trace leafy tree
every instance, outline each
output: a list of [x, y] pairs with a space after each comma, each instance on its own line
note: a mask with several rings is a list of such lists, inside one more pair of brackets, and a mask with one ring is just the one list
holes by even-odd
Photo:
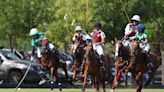
[[[81, 25], [85, 34], [85, 28], [88, 28], [91, 32], [93, 29], [93, 25], [96, 21], [100, 21], [102, 23], [102, 27], [107, 37], [107, 42], [116, 39], [114, 38], [121, 39], [124, 34], [124, 28], [128, 22], [127, 17], [120, 1], [120, 0], [0, 0], [0, 29], [1, 33], [0, 35], [2, 43], [5, 44], [6, 40], [11, 49], [16, 48], [30, 49], [30, 43], [29, 30], [33, 27], [37, 27], [40, 31], [44, 31], [50, 40], [54, 43], [61, 49], [67, 51], [71, 42], [72, 37], [75, 32], [75, 28], [77, 25]], [[163, 8], [164, 8], [164, 0], [122, 0], [122, 1], [130, 18], [135, 14], [139, 14], [141, 16], [141, 20], [146, 26], [146, 31], [148, 32], [149, 36], [151, 42], [157, 41], [164, 41], [164, 31], [163, 33], [164, 27], [164, 15], [163, 17], [164, 12]], [[158, 40], [157, 37], [161, 37]], [[88, 8], [86, 7], [88, 3]], [[63, 17], [67, 15], [67, 17]]]

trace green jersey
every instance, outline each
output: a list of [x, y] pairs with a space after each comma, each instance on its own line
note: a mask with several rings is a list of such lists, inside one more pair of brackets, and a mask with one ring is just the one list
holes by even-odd
[[42, 38], [44, 37], [44, 33], [42, 32], [38, 32], [38, 38], [33, 38], [32, 36], [31, 45], [33, 46], [40, 47], [41, 45]]
[[147, 39], [148, 35], [147, 37], [147, 32], [146, 34], [145, 32], [141, 34], [137, 33], [136, 32], [135, 38], [136, 40], [140, 40], [141, 44], [142, 43], [146, 40], [144, 39]]

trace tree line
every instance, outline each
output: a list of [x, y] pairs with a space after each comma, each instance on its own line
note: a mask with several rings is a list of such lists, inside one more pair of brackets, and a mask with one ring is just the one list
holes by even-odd
[[149, 35], [150, 42], [159, 42], [164, 41], [164, 20], [164, 0], [4, 0], [0, 0], [0, 39], [1, 44], [0, 45], [4, 45], [10, 47], [10, 48], [27, 49], [29, 50], [31, 45], [30, 41], [29, 32], [32, 27], [37, 27], [41, 31], [45, 32], [51, 42], [55, 43], [59, 48], [67, 51], [71, 42], [71, 38], [75, 32], [74, 30], [76, 25], [81, 25], [83, 29], [83, 33], [87, 27], [89, 31], [92, 31], [93, 24], [97, 21], [102, 22], [102, 27], [104, 31], [107, 36], [107, 41], [109, 42], [115, 39], [121, 39], [124, 34], [124, 29], [128, 21], [125, 11], [122, 4], [123, 4], [130, 19], [135, 13], [141, 16], [141, 22], [146, 25], [146, 31]]

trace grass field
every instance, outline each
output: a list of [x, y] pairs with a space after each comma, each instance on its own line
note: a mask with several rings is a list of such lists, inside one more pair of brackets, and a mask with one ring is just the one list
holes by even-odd
[[[38, 89], [32, 88], [33, 89], [28, 88], [30, 89], [21, 89], [17, 91], [15, 89], [7, 88], [0, 88], [0, 92], [50, 92], [50, 89], [43, 89], [45, 88], [41, 89], [42, 88]], [[141, 92], [164, 92], [164, 89], [143, 89], [143, 91]], [[74, 88], [70, 88], [66, 89], [62, 89], [64, 90], [61, 92], [81, 92], [81, 89], [76, 89], [78, 88], [72, 89]], [[135, 89], [116, 89], [115, 92], [135, 92]], [[86, 89], [86, 92], [95, 92], [95, 89]], [[59, 92], [56, 88], [54, 91], [55, 92]], [[110, 92], [110, 89], [107, 89], [107, 92]]]

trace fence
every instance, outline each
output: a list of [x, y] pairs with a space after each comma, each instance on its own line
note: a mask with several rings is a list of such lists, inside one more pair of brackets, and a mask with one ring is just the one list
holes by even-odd
[[162, 57], [162, 85], [164, 85], [164, 51], [161, 51]]

